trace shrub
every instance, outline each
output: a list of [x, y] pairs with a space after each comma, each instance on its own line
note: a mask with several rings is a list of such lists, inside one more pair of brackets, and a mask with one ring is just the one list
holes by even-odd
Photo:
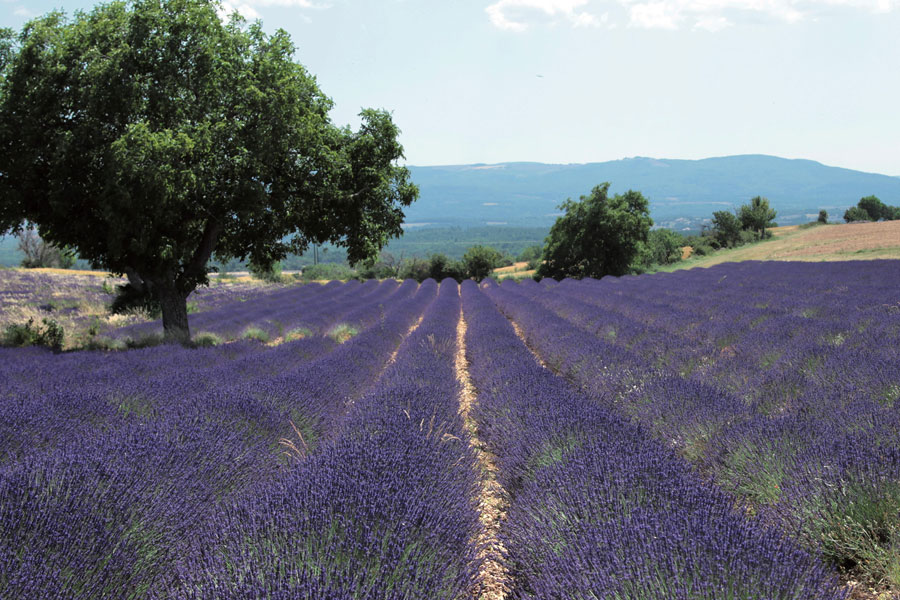
[[817, 222], [819, 223], [826, 224], [828, 221], [828, 214], [826, 210], [823, 209], [819, 211]]
[[34, 319], [30, 318], [25, 324], [12, 324], [7, 326], [2, 339], [3, 345], [16, 347], [33, 346], [45, 346], [60, 352], [64, 341], [64, 329], [55, 321], [46, 318], [42, 319], [42, 326], [34, 325]]

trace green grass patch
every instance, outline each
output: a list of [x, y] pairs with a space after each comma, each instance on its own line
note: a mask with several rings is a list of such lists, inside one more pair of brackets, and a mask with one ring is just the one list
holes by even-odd
[[292, 329], [285, 334], [284, 339], [285, 342], [289, 342], [302, 339], [307, 338], [313, 335], [313, 332], [309, 329], [304, 327]]
[[336, 325], [329, 329], [326, 335], [339, 343], [343, 343], [355, 336], [359, 334], [359, 329], [352, 325], [346, 323], [342, 323]]
[[260, 328], [251, 326], [244, 330], [241, 335], [241, 339], [246, 339], [255, 340], [263, 343], [267, 343], [270, 341], [270, 337], [268, 333]]
[[212, 332], [200, 332], [193, 337], [192, 344], [196, 347], [213, 347], [221, 345], [224, 341], [222, 337]]

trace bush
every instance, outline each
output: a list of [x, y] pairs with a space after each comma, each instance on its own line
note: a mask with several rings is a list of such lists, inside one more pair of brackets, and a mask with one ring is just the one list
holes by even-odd
[[828, 215], [826, 210], [823, 209], [819, 211], [817, 222], [823, 224], [827, 224], [828, 220]]
[[34, 346], [45, 346], [57, 351], [61, 351], [64, 340], [64, 329], [55, 321], [46, 318], [42, 319], [42, 326], [36, 326], [32, 317], [24, 324], [12, 324], [7, 326], [4, 332], [2, 340], [3, 345], [15, 347]]

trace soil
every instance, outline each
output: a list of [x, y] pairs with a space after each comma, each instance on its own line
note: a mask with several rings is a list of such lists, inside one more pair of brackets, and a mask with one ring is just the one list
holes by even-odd
[[488, 451], [478, 436], [478, 427], [471, 414], [477, 399], [476, 392], [469, 376], [465, 348], [466, 321], [461, 311], [457, 329], [457, 349], [455, 367], [461, 390], [459, 400], [459, 412], [463, 419], [465, 428], [470, 432], [469, 442], [475, 453], [481, 475], [481, 489], [476, 499], [481, 529], [473, 541], [479, 557], [482, 561], [471, 596], [474, 600], [505, 600], [510, 588], [510, 574], [500, 558], [505, 555], [505, 550], [499, 538], [499, 531], [508, 509], [509, 496], [497, 480], [498, 467], [495, 456]]

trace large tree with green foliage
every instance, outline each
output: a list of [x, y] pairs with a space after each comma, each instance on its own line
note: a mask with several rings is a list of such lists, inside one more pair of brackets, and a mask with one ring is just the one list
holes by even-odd
[[134, 292], [159, 300], [167, 338], [189, 340], [186, 298], [198, 285], [207, 284], [207, 263], [214, 254], [219, 260], [248, 259], [261, 269], [316, 242], [345, 246], [352, 263], [376, 254], [389, 238], [402, 234], [403, 208], [416, 199], [418, 191], [397, 161], [403, 156], [396, 126], [386, 111], [363, 109], [359, 131], [333, 125], [328, 115], [332, 104], [303, 67], [294, 61], [295, 47], [282, 29], [268, 36], [258, 23], [249, 25], [235, 15], [223, 24], [216, 0], [133, 0], [110, 2], [70, 19], [57, 11], [28, 23], [12, 44], [0, 44], [3, 72], [0, 87], [0, 232], [35, 223], [43, 240], [73, 249], [95, 266], [128, 276]]
[[766, 239], [766, 228], [777, 226], [774, 220], [776, 216], [776, 211], [770, 208], [768, 199], [760, 196], [753, 197], [749, 204], [742, 205], [740, 208], [740, 220], [743, 228], [755, 231], [758, 233], [760, 239]]
[[559, 208], [565, 212], [553, 225], [545, 243], [543, 261], [537, 270], [540, 276], [559, 279], [566, 277], [601, 277], [607, 275], [622, 275], [627, 273], [642, 244], [646, 243], [652, 222], [649, 213], [649, 202], [640, 192], [632, 190], [609, 198], [608, 193], [610, 184], [606, 182], [593, 188], [589, 196], [581, 196], [578, 202], [568, 198]]

